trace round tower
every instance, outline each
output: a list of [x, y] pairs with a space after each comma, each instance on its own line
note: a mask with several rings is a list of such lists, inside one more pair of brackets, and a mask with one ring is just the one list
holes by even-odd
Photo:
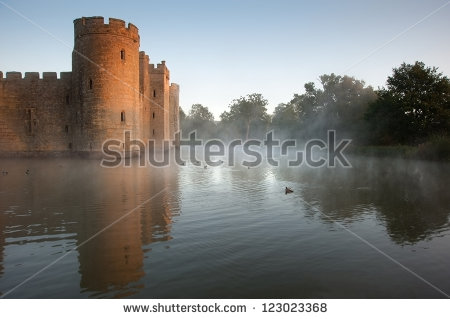
[[141, 137], [139, 97], [139, 49], [140, 41], [137, 27], [129, 23], [127, 27], [123, 20], [110, 18], [108, 24], [104, 23], [103, 17], [84, 17], [74, 20], [74, 47], [72, 61], [72, 71], [74, 112], [77, 133], [75, 148], [81, 151], [101, 151], [102, 143], [107, 139], [111, 138], [123, 140], [124, 130], [131, 130], [131, 138]]

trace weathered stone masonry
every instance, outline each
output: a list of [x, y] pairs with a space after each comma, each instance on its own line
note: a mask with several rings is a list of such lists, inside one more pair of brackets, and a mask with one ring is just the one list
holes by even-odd
[[154, 139], [159, 146], [163, 140], [172, 140], [179, 127], [179, 85], [170, 83], [170, 74], [164, 60], [155, 66], [143, 51], [139, 52], [140, 40], [137, 27], [130, 23], [126, 26], [124, 21], [110, 18], [107, 25], [102, 17], [83, 17], [74, 21], [74, 49], [72, 59], [72, 72], [62, 72], [58, 78], [56, 72], [44, 72], [42, 78], [36, 72], [26, 72], [23, 78], [21, 72], [7, 72], [5, 78], [0, 71], [0, 153], [7, 154], [50, 152], [101, 152], [102, 143], [109, 138], [123, 139], [124, 130], [130, 130], [132, 138], [144, 140]]

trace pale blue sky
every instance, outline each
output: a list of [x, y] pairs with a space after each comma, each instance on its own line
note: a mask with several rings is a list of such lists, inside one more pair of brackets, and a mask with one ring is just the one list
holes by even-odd
[[[0, 71], [70, 71], [73, 40], [73, 19], [84, 16], [116, 17], [135, 24], [140, 29], [141, 49], [147, 52], [154, 63], [166, 60], [171, 72], [171, 80], [181, 85], [180, 105], [187, 111], [195, 102], [209, 107], [217, 119], [233, 99], [251, 93], [262, 93], [269, 101], [269, 112], [278, 104], [290, 101], [294, 93], [302, 93], [304, 82], [316, 81], [320, 75], [326, 73], [347, 74], [364, 80], [375, 88], [384, 84], [393, 67], [397, 67], [404, 61], [410, 63], [419, 60], [430, 66], [437, 66], [445, 75], [450, 76], [450, 4], [350, 69], [354, 64], [449, 1], [436, 0], [422, 1], [415, 0], [339, 1], [176, 1], [43, 1], [0, 0]], [[7, 4], [34, 22], [35, 26], [2, 4]], [[59, 41], [40, 29], [36, 25], [52, 33]]]

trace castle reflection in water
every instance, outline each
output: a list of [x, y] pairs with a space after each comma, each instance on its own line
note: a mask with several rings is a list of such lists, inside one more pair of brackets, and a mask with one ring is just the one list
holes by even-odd
[[[43, 258], [49, 263], [71, 249], [73, 254], [78, 256], [81, 293], [85, 292], [92, 296], [100, 295], [112, 297], [123, 297], [133, 294], [143, 286], [138, 282], [145, 274], [143, 267], [145, 251], [152, 243], [170, 240], [172, 218], [180, 210], [176, 195], [178, 187], [176, 173], [172, 168], [154, 170], [151, 174], [145, 169], [102, 169], [95, 165], [77, 165], [76, 160], [61, 164], [55, 159], [51, 165], [47, 162], [34, 161], [31, 168], [29, 161], [14, 163], [14, 169], [9, 171], [8, 179], [4, 178], [0, 183], [2, 194], [9, 197], [8, 204], [16, 203], [5, 208], [1, 203], [0, 226], [0, 281], [4, 271], [5, 246], [10, 247], [17, 245], [31, 249], [36, 245], [53, 247], [50, 257], [46, 248], [29, 253], [37, 259]], [[16, 276], [16, 284], [27, 277]], [[19, 270], [23, 263], [19, 263], [13, 267]], [[23, 173], [28, 169], [32, 172], [28, 175]], [[53, 272], [57, 265], [46, 271]], [[11, 282], [8, 288], [12, 288], [15, 282]], [[8, 289], [3, 288], [0, 293], [5, 293]], [[32, 269], [38, 271], [39, 267]]]
[[[125, 297], [148, 298], [442, 298], [441, 294], [341, 227], [347, 228], [444, 291], [450, 291], [449, 273], [450, 265], [450, 199], [447, 192], [450, 179], [450, 164], [396, 159], [352, 159], [353, 168], [325, 168], [317, 169], [263, 166], [250, 169], [241, 166], [199, 167], [192, 165], [163, 167], [102, 168], [97, 160], [65, 159], [28, 159], [0, 161], [0, 169], [8, 169], [8, 175], [0, 177], [0, 295], [9, 298], [118, 298]], [[9, 294], [11, 289], [55, 261], [59, 261]], [[285, 186], [291, 187], [295, 192], [285, 195]]]

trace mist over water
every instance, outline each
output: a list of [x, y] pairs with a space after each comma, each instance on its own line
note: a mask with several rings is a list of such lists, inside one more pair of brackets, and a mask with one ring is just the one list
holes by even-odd
[[[445, 292], [450, 293], [449, 271], [450, 267], [450, 200], [447, 187], [450, 183], [450, 164], [396, 159], [355, 158], [351, 159], [352, 168], [328, 168], [288, 167], [284, 161], [277, 168], [266, 164], [250, 169], [241, 165], [212, 167], [196, 166], [189, 163], [162, 168], [133, 166], [110, 169], [101, 167], [98, 160], [60, 159], [0, 160], [0, 168], [8, 170], [8, 175], [0, 177], [0, 291], [2, 295], [70, 250], [69, 254], [52, 266], [9, 294], [5, 298], [96, 298], [101, 297], [170, 298], [440, 298], [444, 296], [342, 228], [344, 226]], [[90, 238], [128, 213], [125, 217], [94, 238]], [[286, 195], [285, 186], [292, 188], [294, 192]]]

